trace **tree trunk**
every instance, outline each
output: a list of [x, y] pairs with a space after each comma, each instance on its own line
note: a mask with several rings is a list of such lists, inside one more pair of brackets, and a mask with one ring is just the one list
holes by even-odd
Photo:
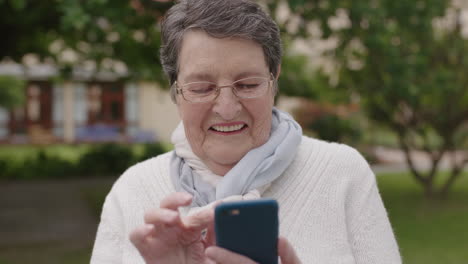
[[432, 200], [433, 200], [439, 197], [439, 194], [434, 186], [433, 182], [431, 181], [427, 181], [426, 184], [423, 185], [424, 191], [424, 195], [427, 199]]
[[440, 191], [441, 195], [446, 197], [447, 196], [449, 191], [455, 182], [461, 175], [465, 166], [466, 162], [467, 161], [463, 161], [460, 166], [458, 166], [455, 164], [454, 163], [454, 167], [451, 171], [451, 174], [447, 180], [442, 187]]
[[452, 146], [451, 141], [445, 141], [435, 153], [428, 145], [424, 149], [430, 158], [431, 164], [429, 171], [425, 172], [418, 169], [411, 155], [412, 145], [407, 140], [405, 131], [399, 130], [397, 134], [398, 136], [400, 147], [403, 152], [408, 166], [413, 177], [418, 183], [422, 185], [425, 197], [430, 200], [437, 199], [444, 199], [448, 197], [449, 192], [456, 181], [461, 176], [465, 166], [468, 165], [468, 158], [462, 160], [460, 163], [455, 160], [452, 164], [449, 177], [440, 185], [435, 185], [436, 179], [439, 175], [440, 162], [443, 156], [451, 151], [454, 152], [455, 150]]

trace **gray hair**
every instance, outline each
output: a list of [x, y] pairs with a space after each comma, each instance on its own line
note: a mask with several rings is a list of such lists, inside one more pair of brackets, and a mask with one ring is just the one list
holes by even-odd
[[[174, 6], [170, 8], [163, 20], [161, 25], [162, 43], [160, 50], [160, 57], [163, 69], [170, 81], [171, 86], [173, 85], [177, 78], [178, 72], [178, 58], [184, 34], [188, 29], [199, 29], [216, 38], [237, 37], [254, 41], [262, 46], [265, 58], [270, 71], [276, 78], [281, 60], [282, 52], [280, 34], [278, 26], [268, 14], [264, 12], [258, 4], [248, 0], [180, 0]], [[175, 88], [171, 87], [171, 99], [175, 102]], [[276, 93], [276, 81], [274, 87]]]

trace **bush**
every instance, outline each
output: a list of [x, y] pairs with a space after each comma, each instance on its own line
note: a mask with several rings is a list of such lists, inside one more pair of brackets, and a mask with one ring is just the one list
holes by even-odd
[[0, 169], [1, 173], [0, 177], [4, 179], [27, 179], [50, 178], [61, 178], [73, 176], [72, 172], [73, 172], [74, 165], [72, 162], [55, 155], [51, 155], [42, 150], [38, 150], [36, 153], [22, 160], [16, 160], [9, 158], [0, 159]]
[[357, 142], [360, 138], [360, 133], [359, 129], [353, 121], [349, 119], [345, 119], [333, 114], [324, 114], [315, 120], [308, 128], [316, 132], [318, 137], [324, 140], [336, 142], [342, 141]]
[[311, 101], [303, 100], [294, 111], [294, 115], [297, 121], [306, 132], [312, 132], [315, 137], [328, 141], [357, 144], [362, 138], [358, 112], [360, 107], [352, 104], [346, 105], [341, 105], [323, 104]]
[[2, 158], [4, 159], [0, 159], [0, 179], [5, 179], [9, 178], [11, 174], [12, 164], [12, 160], [8, 158]]
[[137, 161], [143, 161], [150, 158], [154, 157], [163, 153], [167, 151], [165, 150], [164, 146], [160, 143], [152, 143], [150, 144], [145, 144], [144, 147], [143, 152], [140, 157], [138, 157]]
[[16, 106], [19, 106], [23, 104], [25, 100], [25, 91], [26, 85], [25, 81], [14, 76], [4, 75], [0, 75], [0, 106], [5, 108], [10, 109]]
[[73, 171], [74, 165], [73, 163], [58, 156], [54, 155], [47, 154], [44, 150], [40, 150], [34, 158], [30, 160], [30, 167], [26, 164], [24, 165], [25, 171], [24, 176], [25, 178], [29, 177], [34, 178], [34, 174], [38, 174], [40, 178], [68, 178], [73, 176]]
[[[134, 145], [125, 145], [112, 143], [97, 145], [91, 146], [83, 152], [71, 159], [64, 154], [62, 155], [56, 152], [48, 151], [42, 148], [36, 149], [33, 148], [27, 156], [10, 156], [4, 155], [0, 156], [0, 179], [7, 180], [23, 180], [36, 179], [59, 178], [84, 177], [95, 176], [118, 176], [124, 172], [127, 168], [136, 163], [156, 156], [165, 152], [165, 147], [159, 143], [146, 144], [142, 146], [142, 150], [138, 152], [134, 151]], [[63, 154], [69, 150], [65, 149], [62, 149]], [[69, 146], [70, 149], [75, 149], [75, 146]]]
[[132, 150], [127, 146], [111, 143], [100, 145], [98, 145], [92, 148], [81, 157], [78, 162], [78, 171], [83, 175], [94, 176], [101, 175], [119, 175], [134, 162], [134, 156]]

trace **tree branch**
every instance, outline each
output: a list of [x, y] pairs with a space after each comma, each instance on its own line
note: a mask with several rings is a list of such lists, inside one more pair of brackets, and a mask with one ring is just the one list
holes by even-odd
[[462, 172], [465, 166], [468, 165], [468, 157], [462, 160], [460, 164], [456, 164], [456, 162], [455, 157], [453, 158], [454, 164], [451, 173], [450, 177], [449, 178], [442, 187], [441, 192], [441, 194], [445, 196], [448, 192], [451, 187], [454, 183], [462, 174]]
[[422, 175], [416, 168], [412, 158], [411, 157], [410, 149], [406, 141], [405, 140], [405, 133], [399, 129], [398, 133], [398, 137], [400, 145], [404, 152], [406, 161], [409, 167], [411, 172], [418, 181], [425, 185], [427, 184], [428, 180], [428, 179], [422, 176]]

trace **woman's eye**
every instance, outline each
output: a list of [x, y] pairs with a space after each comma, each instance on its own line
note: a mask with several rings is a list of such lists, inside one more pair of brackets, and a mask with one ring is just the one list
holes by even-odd
[[199, 94], [205, 94], [213, 92], [216, 88], [217, 87], [213, 84], [207, 83], [199, 83], [195, 84], [190, 84], [188, 87], [188, 91], [192, 93]]
[[260, 85], [257, 83], [238, 83], [240, 84], [236, 84], [236, 89], [243, 90], [248, 90], [257, 88]]

